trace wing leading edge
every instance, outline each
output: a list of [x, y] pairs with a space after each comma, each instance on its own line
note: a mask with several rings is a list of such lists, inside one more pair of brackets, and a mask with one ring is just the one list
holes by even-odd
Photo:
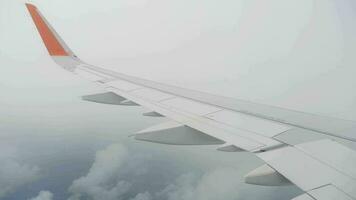
[[326, 117], [224, 97], [168, 85], [131, 76], [90, 65], [77, 58], [35, 6], [31, 4], [26, 4], [30, 14], [43, 41], [50, 55], [56, 63], [65, 69], [92, 81], [101, 86], [108, 92], [104, 93], [84, 96], [83, 100], [107, 104], [128, 106], [141, 105], [151, 110], [143, 115], [157, 117], [164, 116], [173, 120], [141, 131], [135, 135], [135, 139], [167, 144], [184, 145], [219, 145], [218, 150], [230, 152], [249, 151], [265, 161], [266, 165], [260, 167], [248, 174], [245, 179], [247, 183], [262, 185], [284, 185], [293, 183], [306, 192], [295, 200], [312, 199], [356, 199], [356, 155], [354, 151], [334, 141], [328, 140], [315, 141], [294, 145], [276, 138], [280, 135], [289, 132], [309, 131], [337, 137], [356, 142], [356, 122]]

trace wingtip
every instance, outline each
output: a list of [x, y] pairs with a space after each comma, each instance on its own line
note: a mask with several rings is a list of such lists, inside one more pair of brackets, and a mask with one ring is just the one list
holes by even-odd
[[56, 35], [55, 31], [51, 28], [49, 24], [45, 19], [40, 13], [36, 6], [30, 3], [25, 3], [31, 16], [34, 23], [46, 47], [48, 51], [51, 56], [67, 56], [70, 54], [66, 51], [65, 46], [65, 44], [61, 42], [58, 35]]
[[36, 9], [38, 8], [34, 5], [30, 3], [25, 3], [26, 7], [30, 9]]

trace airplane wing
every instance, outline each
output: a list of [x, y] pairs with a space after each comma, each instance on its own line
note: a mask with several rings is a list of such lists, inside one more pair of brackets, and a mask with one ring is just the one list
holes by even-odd
[[107, 104], [130, 106], [143, 106], [152, 111], [142, 114], [153, 117], [168, 117], [171, 121], [142, 130], [134, 135], [135, 139], [165, 144], [182, 145], [218, 145], [217, 150], [228, 152], [248, 151], [264, 160], [265, 164], [246, 175], [245, 183], [269, 186], [276, 186], [294, 184], [306, 192], [293, 200], [347, 200], [356, 199], [356, 152], [330, 138], [304, 141], [296, 144], [285, 139], [283, 135], [290, 135], [301, 137], [306, 134], [316, 134], [334, 137], [356, 142], [356, 122], [311, 114], [287, 109], [219, 96], [160, 83], [93, 66], [82, 61], [72, 52], [34, 5], [26, 4], [35, 25], [51, 57], [58, 65], [75, 74], [83, 77], [103, 87], [107, 91], [104, 93], [87, 95], [82, 97], [83, 100]]

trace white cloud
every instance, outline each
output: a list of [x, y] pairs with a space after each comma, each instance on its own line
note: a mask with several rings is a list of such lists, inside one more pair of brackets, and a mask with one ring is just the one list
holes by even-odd
[[192, 174], [185, 174], [177, 178], [175, 182], [168, 186], [156, 195], [164, 199], [173, 200], [212, 200], [221, 199], [228, 200], [237, 199], [239, 190], [238, 191], [238, 187], [241, 181], [236, 177], [240, 176], [236, 170], [229, 168], [221, 168], [206, 173], [202, 176], [198, 177]]
[[51, 192], [47, 191], [40, 191], [38, 195], [38, 196], [35, 197], [28, 200], [53, 200], [53, 194]]
[[114, 144], [101, 151], [98, 151], [96, 154], [95, 160], [87, 175], [80, 178], [74, 181], [68, 190], [72, 193], [71, 200], [75, 200], [87, 197], [94, 200], [99, 200], [103, 199], [108, 200], [116, 200], [121, 198], [125, 194], [130, 190], [131, 184], [126, 181], [119, 180], [118, 175], [119, 170], [120, 171], [121, 167], [128, 155], [127, 149], [123, 146], [118, 144]]
[[17, 155], [16, 148], [12, 147], [7, 147], [6, 145], [1, 147], [0, 162], [1, 162], [0, 169], [0, 198], [5, 196], [10, 193], [15, 191], [19, 187], [32, 182], [38, 179], [40, 175], [39, 174], [40, 169], [36, 166], [32, 166], [19, 161], [19, 156]]
[[[94, 162], [87, 175], [73, 181], [69, 189], [72, 195], [69, 200], [91, 199], [96, 200], [102, 199], [109, 200], [118, 200], [131, 198], [131, 200], [148, 200], [157, 199], [180, 200], [205, 200], [226, 199], [224, 200], [236, 199], [238, 195], [238, 186], [240, 183], [239, 174], [235, 169], [227, 168], [222, 168], [207, 172], [200, 176], [192, 173], [184, 174], [176, 178], [173, 183], [165, 187], [155, 189], [155, 191], [148, 191], [136, 194], [133, 198], [132, 195], [140, 189], [134, 180], [127, 180], [121, 176], [122, 172], [130, 174], [139, 169], [141, 157], [131, 160], [134, 155], [130, 155], [125, 147], [119, 144], [114, 144], [109, 146], [105, 149], [97, 152]], [[137, 173], [135, 178], [143, 180], [145, 174]]]

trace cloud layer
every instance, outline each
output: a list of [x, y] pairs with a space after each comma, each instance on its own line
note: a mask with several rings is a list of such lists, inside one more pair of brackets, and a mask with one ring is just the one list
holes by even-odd
[[0, 153], [0, 159], [1, 163], [0, 168], [0, 198], [5, 196], [10, 193], [14, 192], [17, 188], [32, 182], [36, 180], [40, 177], [40, 169], [36, 166], [32, 166], [21, 162], [19, 156], [16, 151], [16, 147], [8, 147], [3, 143]]
[[[142, 193], [137, 193], [137, 186], [134, 180], [129, 180], [122, 176], [122, 172], [129, 170], [133, 173], [136, 173], [138, 179], [144, 179], [145, 172], [138, 172], [140, 160], [130, 161], [131, 156], [128, 152], [127, 148], [119, 144], [114, 144], [109, 146], [105, 149], [97, 152], [95, 160], [88, 173], [84, 176], [74, 181], [69, 190], [72, 194], [69, 200], [77, 200], [86, 199], [101, 200], [99, 199], [112, 200], [124, 199], [139, 200], [164, 199], [171, 200], [210, 200], [221, 199], [230, 200], [238, 198], [238, 187], [241, 182], [239, 178], [239, 174], [237, 170], [232, 168], [221, 168], [208, 171], [204, 173], [186, 173], [179, 176], [168, 185], [157, 190], [140, 192]], [[162, 177], [154, 177], [159, 180]], [[136, 191], [137, 194], [133, 196]]]

